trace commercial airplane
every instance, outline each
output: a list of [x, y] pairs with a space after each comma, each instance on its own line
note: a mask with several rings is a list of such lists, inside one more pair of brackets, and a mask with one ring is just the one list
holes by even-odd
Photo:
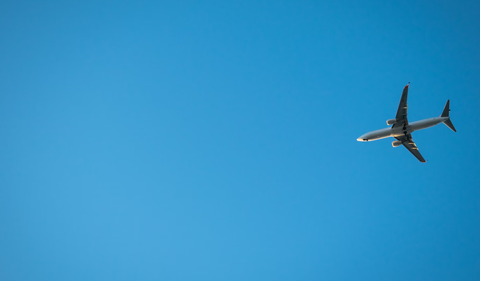
[[443, 123], [454, 132], [457, 132], [449, 117], [449, 101], [448, 99], [442, 114], [438, 117], [435, 117], [409, 123], [407, 117], [407, 101], [409, 82], [404, 88], [395, 119], [390, 119], [386, 121], [388, 125], [392, 125], [392, 127], [378, 130], [367, 133], [359, 137], [356, 141], [363, 141], [363, 142], [381, 139], [389, 137], [393, 137], [398, 140], [392, 142], [392, 146], [395, 147], [399, 146], [403, 144], [420, 162], [426, 162], [420, 153], [412, 138], [411, 133], [415, 131], [424, 129]]

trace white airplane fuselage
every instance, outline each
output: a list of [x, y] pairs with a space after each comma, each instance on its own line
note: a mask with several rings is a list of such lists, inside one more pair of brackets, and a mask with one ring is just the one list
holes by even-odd
[[396, 137], [412, 133], [412, 132], [428, 128], [440, 124], [450, 118], [448, 117], [435, 117], [409, 123], [405, 128], [400, 127], [392, 128], [391, 127], [373, 131], [367, 133], [359, 137], [356, 141], [372, 141], [381, 139], [389, 137]]

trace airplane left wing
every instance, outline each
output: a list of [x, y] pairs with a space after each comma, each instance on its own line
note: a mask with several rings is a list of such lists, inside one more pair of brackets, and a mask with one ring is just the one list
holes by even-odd
[[396, 116], [396, 123], [391, 127], [393, 128], [401, 126], [405, 129], [405, 128], [408, 124], [407, 113], [408, 108], [407, 101], [409, 84], [407, 84], [404, 88], [402, 93], [401, 100], [400, 100]]
[[426, 162], [426, 161], [420, 153], [410, 134], [406, 134], [405, 136], [397, 137], [395, 138], [400, 141], [401, 141], [404, 146], [421, 162]]

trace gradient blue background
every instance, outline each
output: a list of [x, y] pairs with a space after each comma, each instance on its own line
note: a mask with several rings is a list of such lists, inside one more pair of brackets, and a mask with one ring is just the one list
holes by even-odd
[[[0, 281], [133, 280], [480, 280], [480, 151], [479, 147], [480, 93], [480, 1], [234, 1], [3, 1], [0, 5], [0, 150]], [[402, 89], [410, 81], [409, 121], [439, 116], [447, 99], [451, 100], [451, 118], [459, 133], [453, 133], [444, 124], [412, 135], [428, 163], [422, 164], [403, 147], [392, 148], [390, 139], [365, 144], [355, 141], [363, 133], [386, 126], [385, 121], [395, 116]]]

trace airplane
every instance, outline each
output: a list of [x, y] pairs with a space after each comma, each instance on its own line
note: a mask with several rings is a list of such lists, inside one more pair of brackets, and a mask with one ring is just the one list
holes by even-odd
[[447, 102], [442, 113], [439, 117], [435, 117], [409, 123], [407, 117], [407, 100], [409, 83], [404, 87], [403, 91], [395, 119], [390, 119], [386, 121], [387, 125], [392, 125], [392, 127], [369, 132], [359, 137], [357, 141], [365, 142], [377, 140], [389, 137], [393, 137], [397, 140], [392, 142], [392, 147], [397, 147], [401, 145], [405, 146], [419, 161], [423, 163], [426, 162], [420, 153], [410, 134], [415, 131], [425, 129], [442, 123], [456, 133], [456, 130], [450, 119], [449, 112], [450, 112], [448, 99]]

